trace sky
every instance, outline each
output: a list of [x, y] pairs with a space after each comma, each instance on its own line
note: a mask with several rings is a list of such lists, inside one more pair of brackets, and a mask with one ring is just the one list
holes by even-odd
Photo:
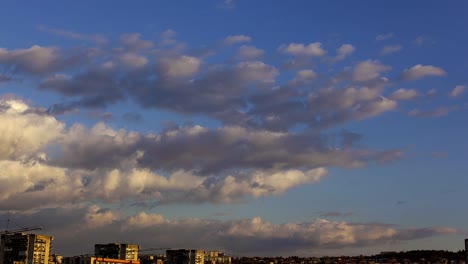
[[54, 235], [54, 252], [66, 256], [92, 253], [95, 243], [138, 243], [143, 248], [192, 248], [223, 251], [234, 256], [307, 256], [376, 254], [380, 252], [419, 249], [461, 250], [467, 233], [466, 188], [468, 184], [468, 114], [468, 45], [466, 1], [313, 1], [213, 0], [191, 1], [104, 1], [5, 1], [0, 11], [0, 229], [41, 225], [40, 233]]

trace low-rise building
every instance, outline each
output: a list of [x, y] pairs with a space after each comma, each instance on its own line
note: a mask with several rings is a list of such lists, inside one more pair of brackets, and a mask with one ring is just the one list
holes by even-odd
[[204, 264], [204, 261], [205, 253], [203, 250], [187, 249], [178, 249], [176, 250], [167, 250], [166, 253], [166, 264]]
[[128, 260], [138, 261], [139, 249], [139, 245], [134, 244], [112, 243], [107, 244], [95, 244], [94, 255], [97, 257], [113, 259]]
[[139, 264], [141, 263], [137, 260], [124, 260], [120, 259], [106, 258], [93, 256], [89, 256], [85, 255], [87, 256], [81, 256], [69, 257], [63, 258], [62, 263], [63, 264]]
[[217, 251], [209, 251], [205, 256], [205, 264], [231, 264], [231, 257], [221, 252]]

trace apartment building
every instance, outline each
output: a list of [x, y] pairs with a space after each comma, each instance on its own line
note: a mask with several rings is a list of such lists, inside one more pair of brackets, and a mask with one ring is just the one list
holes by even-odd
[[49, 264], [50, 251], [53, 238], [52, 236], [34, 234], [17, 233], [13, 234], [6, 234], [1, 236], [0, 251], [0, 264]]

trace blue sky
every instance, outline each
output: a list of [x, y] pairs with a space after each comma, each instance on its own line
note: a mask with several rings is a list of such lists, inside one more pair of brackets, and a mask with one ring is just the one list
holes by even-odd
[[461, 250], [467, 230], [468, 211], [463, 210], [467, 180], [467, 66], [466, 1], [413, 1], [143, 1], [136, 3], [121, 1], [83, 1], [67, 3], [9, 1], [0, 8], [0, 166], [0, 218], [9, 218], [20, 225], [42, 225], [45, 233], [54, 234], [57, 253], [68, 255], [87, 253], [95, 243], [121, 241], [140, 243], [144, 247], [186, 247], [223, 250], [233, 255], [309, 255], [374, 254], [381, 251], [419, 249]]

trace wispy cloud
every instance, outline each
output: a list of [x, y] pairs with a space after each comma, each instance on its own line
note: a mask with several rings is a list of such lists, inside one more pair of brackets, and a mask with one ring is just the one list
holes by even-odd
[[458, 97], [460, 96], [465, 92], [466, 88], [464, 85], [457, 85], [450, 93], [449, 95], [452, 97]]
[[456, 106], [451, 106], [447, 107], [439, 107], [433, 110], [425, 110], [415, 109], [411, 110], [408, 114], [411, 116], [418, 117], [427, 117], [425, 118], [432, 117], [440, 117], [448, 115], [449, 113], [458, 109], [458, 107]]
[[102, 44], [107, 42], [107, 40], [104, 36], [96, 34], [92, 35], [83, 34], [79, 33], [69, 30], [55, 28], [51, 28], [43, 25], [38, 25], [37, 28], [39, 30], [52, 34], [68, 38], [76, 40], [80, 40], [91, 41]]
[[390, 32], [390, 33], [383, 34], [376, 36], [376, 41], [382, 41], [386, 40], [391, 39], [395, 36], [395, 34]]
[[402, 50], [403, 46], [398, 44], [396, 45], [388, 45], [383, 47], [380, 53], [382, 54], [380, 55], [385, 55], [398, 52]]

